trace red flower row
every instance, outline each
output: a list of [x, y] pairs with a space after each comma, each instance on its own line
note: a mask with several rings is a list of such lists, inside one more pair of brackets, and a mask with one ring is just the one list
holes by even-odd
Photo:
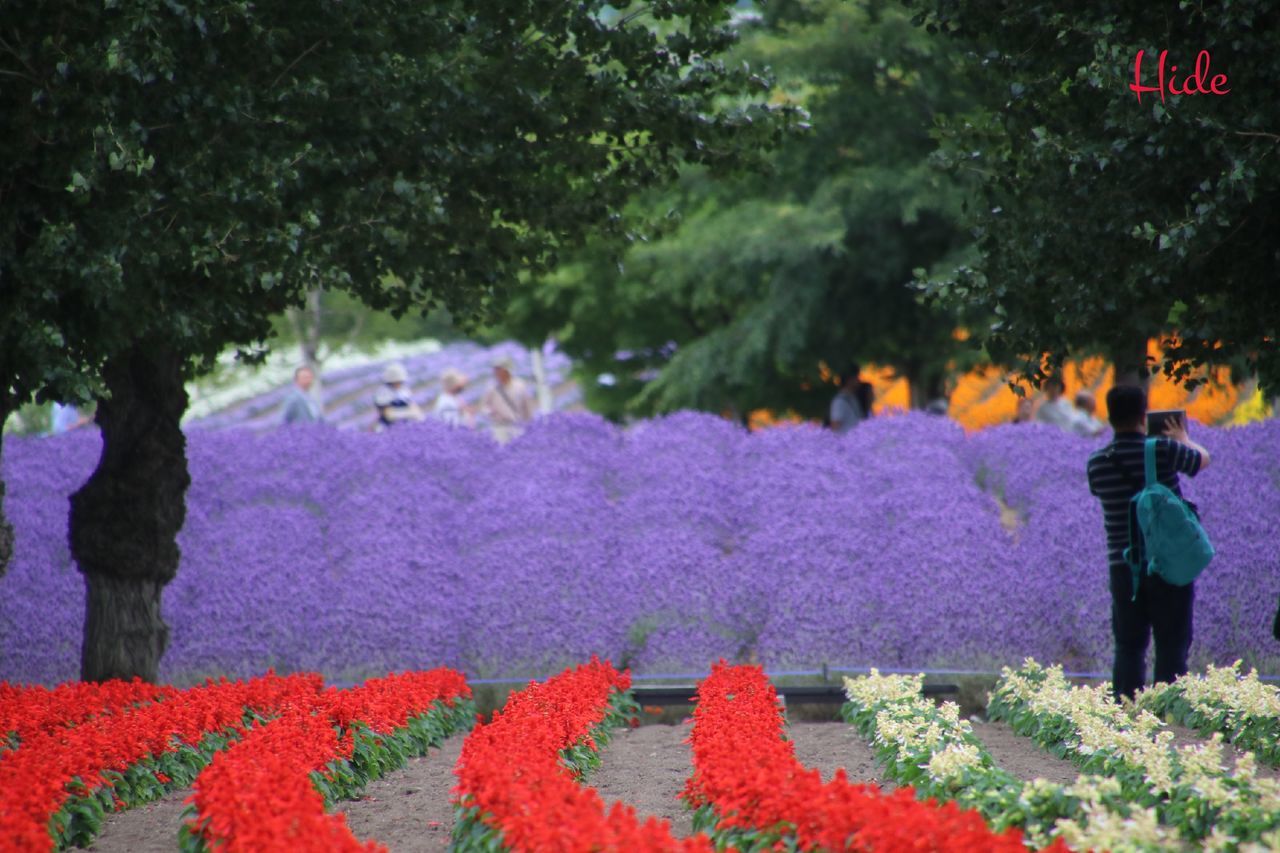
[[343, 815], [326, 814], [324, 798], [310, 776], [332, 762], [353, 757], [356, 720], [380, 735], [390, 735], [441, 701], [448, 705], [471, 695], [462, 674], [443, 669], [373, 679], [360, 687], [343, 690], [331, 689], [313, 697], [310, 703], [290, 708], [279, 718], [252, 730], [245, 738], [217, 755], [195, 781], [193, 798], [198, 816], [187, 825], [190, 833], [208, 845], [224, 851], [333, 851], [382, 850], [374, 841], [362, 846], [350, 831]]
[[308, 775], [334, 759], [350, 756], [350, 742], [342, 743], [329, 716], [294, 710], [254, 730], [243, 740], [217, 755], [195, 781], [194, 803], [199, 817], [187, 825], [208, 844], [223, 841], [227, 852], [261, 850], [316, 850], [337, 851], [382, 849], [373, 843], [363, 848], [348, 829], [344, 815], [326, 815], [324, 800]]
[[630, 689], [630, 675], [594, 658], [591, 662], [513, 694], [488, 724], [477, 726], [465, 741], [455, 773], [460, 781], [454, 790], [461, 807], [500, 835], [506, 849], [529, 851], [625, 850], [634, 851], [713, 850], [706, 836], [682, 841], [671, 836], [669, 823], [651, 818], [641, 825], [633, 807], [618, 803], [606, 812], [604, 801], [594, 789], [582, 785], [560, 761], [560, 752], [580, 743], [596, 748], [590, 732], [606, 719], [613, 693]]
[[[132, 707], [116, 705], [117, 713], [86, 718], [84, 704], [75, 711], [84, 722], [73, 727], [49, 727], [46, 721], [32, 725], [20, 723], [21, 743], [0, 760], [0, 838], [20, 849], [39, 850], [53, 848], [50, 819], [71, 796], [88, 794], [112, 783], [104, 774], [113, 771], [122, 773], [146, 758], [174, 750], [177, 742], [196, 745], [206, 734], [242, 728], [246, 708], [263, 715], [278, 713], [278, 708], [320, 693], [321, 677], [313, 675], [268, 676], [246, 682], [220, 682], [170, 694], [157, 687], [159, 701]], [[111, 688], [104, 690], [102, 707], [127, 693], [113, 694]], [[93, 696], [92, 687], [84, 695]]]
[[1026, 853], [1019, 830], [995, 834], [977, 812], [963, 810], [954, 804], [916, 801], [911, 788], [901, 788], [888, 795], [873, 785], [851, 783], [840, 769], [832, 781], [824, 784], [817, 770], [806, 769], [795, 757], [793, 744], [783, 739], [784, 719], [775, 691], [759, 666], [728, 666], [721, 661], [700, 686], [690, 741], [695, 769], [682, 795], [695, 807], [711, 805], [719, 817], [717, 829], [731, 834], [735, 830], [761, 832], [794, 838], [799, 849], [878, 851], [1004, 851]]
[[323, 695], [325, 708], [332, 721], [346, 731], [357, 719], [375, 732], [386, 733], [405, 727], [410, 718], [423, 712], [436, 702], [442, 700], [451, 705], [456, 698], [468, 698], [472, 695], [464, 676], [459, 672], [449, 669], [441, 668], [423, 672], [408, 672], [366, 681], [359, 688], [342, 690], [330, 687]]
[[135, 679], [131, 681], [113, 680], [102, 683], [70, 682], [51, 689], [40, 685], [18, 686], [0, 681], [0, 745], [10, 733], [16, 734], [20, 740], [34, 733], [78, 724], [93, 717], [118, 712], [126, 708], [176, 696], [180, 691], [171, 687], [154, 685]]

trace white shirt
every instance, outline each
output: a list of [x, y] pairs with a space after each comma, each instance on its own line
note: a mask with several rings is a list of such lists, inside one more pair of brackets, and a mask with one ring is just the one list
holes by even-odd
[[1035, 415], [1037, 421], [1050, 424], [1069, 431], [1074, 431], [1077, 414], [1076, 410], [1069, 400], [1063, 395], [1055, 400], [1047, 400], [1041, 404]]
[[433, 415], [440, 420], [453, 426], [460, 426], [464, 425], [461, 399], [455, 394], [443, 390], [434, 402], [433, 409]]

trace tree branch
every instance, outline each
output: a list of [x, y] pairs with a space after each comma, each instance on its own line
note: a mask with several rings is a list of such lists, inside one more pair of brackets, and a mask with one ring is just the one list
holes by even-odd
[[1277, 142], [1280, 142], [1280, 134], [1257, 131], [1233, 131], [1234, 135], [1250, 137], [1259, 137], [1271, 139]]
[[271, 83], [269, 88], [274, 89], [279, 83], [297, 64], [323, 44], [324, 39], [318, 40], [305, 50], [278, 74], [276, 78]]
[[40, 85], [38, 80], [26, 74], [19, 72], [0, 69], [0, 75], [15, 77], [27, 81], [36, 86]]

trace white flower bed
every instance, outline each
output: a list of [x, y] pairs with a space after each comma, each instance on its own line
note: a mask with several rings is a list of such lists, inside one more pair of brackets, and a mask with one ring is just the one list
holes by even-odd
[[1019, 671], [1006, 670], [987, 707], [990, 718], [1007, 720], [1017, 732], [1031, 737], [1043, 746], [1089, 770], [1107, 775], [1126, 800], [1152, 812], [1159, 824], [1144, 819], [1148, 828], [1169, 827], [1207, 850], [1280, 850], [1280, 781], [1257, 777], [1255, 757], [1247, 752], [1230, 773], [1224, 766], [1221, 734], [1215, 734], [1208, 743], [1178, 748], [1172, 746], [1173, 735], [1159, 718], [1143, 708], [1118, 705], [1111, 700], [1109, 686], [1071, 686], [1058, 666], [1045, 669], [1029, 659]]
[[1256, 670], [1242, 676], [1240, 660], [1228, 667], [1209, 666], [1205, 674], [1187, 674], [1174, 683], [1156, 685], [1138, 695], [1138, 706], [1209, 735], [1218, 732], [1239, 748], [1255, 751], [1261, 761], [1280, 766], [1280, 690], [1261, 681]]
[[1075, 784], [1065, 786], [1040, 779], [1025, 783], [998, 767], [954, 702], [938, 706], [921, 695], [923, 676], [882, 676], [874, 670], [870, 677], [844, 680], [848, 698], [843, 716], [871, 741], [879, 759], [886, 764], [887, 773], [896, 783], [913, 786], [919, 795], [954, 800], [962, 806], [977, 809], [996, 830], [1016, 826], [1026, 831], [1028, 843], [1040, 848], [1057, 838], [1075, 850], [1143, 851], [1185, 849], [1186, 844], [1176, 829], [1160, 826], [1155, 810], [1128, 801], [1121, 786], [1112, 780], [1083, 774]]

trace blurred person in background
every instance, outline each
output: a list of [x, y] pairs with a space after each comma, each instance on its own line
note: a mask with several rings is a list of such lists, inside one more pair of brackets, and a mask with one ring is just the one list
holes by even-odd
[[75, 405], [54, 402], [51, 409], [50, 420], [50, 434], [59, 435], [82, 427], [92, 422], [92, 418], [87, 415], [82, 415]]
[[[1115, 386], [1107, 393], [1108, 416], [1114, 431], [1113, 442], [1089, 455], [1086, 469], [1089, 489], [1101, 502], [1107, 542], [1113, 635], [1115, 644], [1112, 682], [1114, 699], [1131, 698], [1146, 684], [1146, 650], [1153, 635], [1155, 648], [1154, 681], [1169, 684], [1188, 670], [1187, 660], [1192, 637], [1194, 582], [1183, 586], [1172, 585], [1153, 573], [1141, 577], [1135, 597], [1132, 572], [1123, 552], [1131, 546], [1140, 550], [1141, 542], [1130, 543], [1130, 499], [1144, 488], [1147, 397], [1145, 389], [1138, 386]], [[1210, 453], [1188, 437], [1185, 421], [1169, 421], [1164, 437], [1159, 437], [1155, 452], [1157, 480], [1181, 498], [1177, 475], [1194, 476], [1210, 464]]]
[[441, 373], [442, 391], [435, 401], [432, 410], [432, 416], [450, 425], [470, 427], [474, 425], [473, 408], [462, 401], [460, 395], [466, 388], [468, 377], [456, 368], [448, 368]]
[[1016, 405], [1016, 410], [1011, 422], [1016, 424], [1029, 422], [1032, 418], [1033, 414], [1033, 405], [1031, 399], [1024, 396], [1018, 398]]
[[382, 374], [383, 386], [375, 393], [374, 402], [378, 417], [375, 429], [381, 431], [399, 423], [410, 421], [422, 421], [425, 417], [418, 405], [412, 399], [408, 384], [409, 376], [403, 364], [397, 362], [387, 366]]
[[860, 381], [856, 387], [855, 395], [861, 409], [863, 419], [868, 419], [872, 417], [874, 400], [874, 387], [870, 382], [864, 381]]
[[1101, 434], [1105, 429], [1105, 424], [1096, 417], [1096, 400], [1091, 391], [1081, 389], [1074, 397], [1075, 413], [1072, 429], [1076, 433], [1086, 437], [1093, 437]]
[[839, 389], [832, 399], [829, 409], [829, 427], [838, 434], [846, 433], [864, 419], [865, 411], [859, 399], [860, 377], [860, 365], [853, 362], [841, 376]]
[[493, 365], [493, 381], [482, 399], [481, 407], [489, 419], [494, 437], [499, 443], [506, 443], [521, 434], [525, 425], [534, 418], [536, 411], [536, 402], [525, 382], [514, 375], [514, 362], [508, 357], [504, 357]]
[[286, 425], [297, 423], [315, 423], [323, 420], [320, 405], [311, 393], [315, 378], [313, 370], [304, 364], [295, 369], [294, 382], [285, 399], [283, 407], [282, 423]]
[[946, 417], [950, 415], [950, 398], [953, 387], [953, 383], [945, 377], [937, 377], [930, 382], [928, 386], [927, 402], [923, 408], [924, 412], [931, 415]]
[[1077, 410], [1065, 396], [1065, 384], [1061, 376], [1054, 375], [1047, 378], [1042, 386], [1045, 394], [1046, 399], [1041, 403], [1035, 414], [1035, 419], [1040, 422], [1053, 425], [1067, 431], [1074, 431], [1074, 425], [1077, 419]]

